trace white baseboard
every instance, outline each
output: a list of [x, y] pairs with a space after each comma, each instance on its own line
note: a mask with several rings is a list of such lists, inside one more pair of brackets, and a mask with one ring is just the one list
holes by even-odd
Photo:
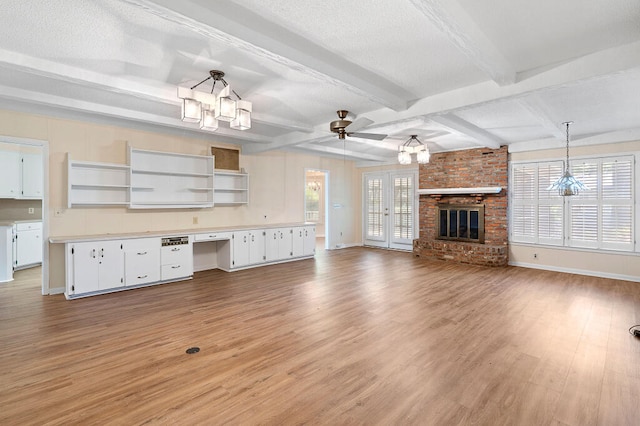
[[545, 265], [535, 264], [523, 262], [509, 262], [509, 266], [513, 266], [558, 272], [589, 276], [637, 282], [640, 282], [640, 277], [627, 275], [610, 273], [599, 271], [594, 271], [579, 269], [558, 267]]
[[343, 249], [353, 247], [360, 247], [363, 245], [360, 243], [351, 243], [347, 244], [337, 244], [333, 247], [330, 247], [329, 250]]

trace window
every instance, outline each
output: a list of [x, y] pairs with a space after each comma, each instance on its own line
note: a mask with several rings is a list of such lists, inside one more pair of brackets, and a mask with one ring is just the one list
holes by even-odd
[[630, 251], [634, 250], [634, 174], [634, 156], [578, 160], [571, 163], [572, 174], [590, 189], [576, 196], [564, 197], [545, 189], [563, 173], [563, 161], [533, 163], [513, 164], [511, 171], [510, 233], [512, 242], [525, 242], [573, 247]]

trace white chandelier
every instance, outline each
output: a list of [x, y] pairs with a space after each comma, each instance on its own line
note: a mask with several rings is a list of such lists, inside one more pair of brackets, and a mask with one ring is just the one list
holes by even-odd
[[402, 165], [407, 165], [411, 164], [412, 159], [410, 154], [416, 153], [416, 159], [419, 164], [425, 164], [429, 162], [430, 158], [430, 154], [427, 147], [421, 141], [417, 139], [417, 135], [411, 135], [410, 139], [408, 140], [399, 147], [398, 158], [398, 162]]
[[[231, 129], [240, 130], [251, 129], [251, 121], [252, 103], [241, 98], [228, 84], [224, 79], [225, 72], [215, 70], [209, 71], [210, 76], [188, 89], [178, 86], [178, 98], [182, 99], [181, 117], [182, 121], [187, 122], [199, 123], [202, 130], [217, 131], [220, 120], [228, 122]], [[213, 83], [210, 94], [194, 91], [195, 88], [213, 78]], [[218, 80], [223, 84], [223, 89], [216, 95], [212, 94]], [[231, 99], [231, 93], [236, 96], [237, 100]]]

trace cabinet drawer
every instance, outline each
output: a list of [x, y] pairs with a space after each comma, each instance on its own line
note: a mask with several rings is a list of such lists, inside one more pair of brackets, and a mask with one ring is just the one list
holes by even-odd
[[42, 222], [31, 222], [27, 223], [17, 223], [16, 226], [16, 231], [19, 231], [38, 230], [42, 229]]
[[214, 232], [210, 233], [195, 234], [194, 239], [196, 242], [209, 241], [226, 240], [230, 240], [232, 233], [226, 232]]
[[161, 278], [163, 281], [168, 280], [187, 277], [191, 276], [192, 274], [187, 264], [176, 263], [174, 264], [163, 264], [161, 268]]
[[184, 245], [166, 246], [161, 248], [161, 261], [163, 265], [184, 263], [190, 258], [192, 249], [191, 245], [185, 244]]
[[125, 285], [129, 286], [134, 285], [155, 282], [160, 280], [160, 258], [159, 249], [125, 251]]

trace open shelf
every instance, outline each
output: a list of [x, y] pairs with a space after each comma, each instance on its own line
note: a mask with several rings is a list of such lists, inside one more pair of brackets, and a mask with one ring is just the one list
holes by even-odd
[[131, 189], [130, 194], [131, 208], [196, 208], [213, 207], [214, 157], [135, 149], [129, 146], [130, 179]]
[[126, 165], [109, 163], [91, 162], [72, 160], [67, 153], [67, 170], [68, 186], [67, 191], [68, 207], [79, 206], [105, 206], [112, 205], [117, 206], [128, 205], [130, 188], [129, 181], [130, 168]]

